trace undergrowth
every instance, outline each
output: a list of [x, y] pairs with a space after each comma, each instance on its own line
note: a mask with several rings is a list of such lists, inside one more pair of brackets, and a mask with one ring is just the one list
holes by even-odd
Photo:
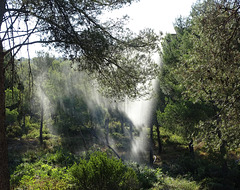
[[[69, 149], [64, 149], [60, 146], [48, 148], [49, 149], [39, 148], [26, 151], [22, 153], [12, 151], [9, 155], [11, 179], [11, 189], [71, 189], [120, 189], [134, 189], [171, 190], [175, 189], [186, 190], [215, 190], [227, 189], [231, 190], [240, 189], [240, 164], [232, 160], [228, 160], [228, 172], [224, 173], [218, 161], [218, 154], [203, 157], [196, 152], [194, 158], [187, 154], [187, 151], [183, 152], [185, 142], [179, 137], [162, 130], [162, 139], [164, 139], [164, 153], [160, 156], [166, 155], [165, 160], [162, 160], [162, 163], [154, 168], [132, 162], [125, 162], [114, 157], [110, 149], [103, 149], [93, 146], [89, 151], [81, 152], [81, 156], [70, 153]], [[168, 154], [174, 149], [174, 154]], [[116, 138], [122, 138], [119, 134]], [[51, 141], [46, 139], [49, 145]], [[168, 146], [171, 149], [167, 150]], [[59, 142], [58, 138], [56, 141]]]

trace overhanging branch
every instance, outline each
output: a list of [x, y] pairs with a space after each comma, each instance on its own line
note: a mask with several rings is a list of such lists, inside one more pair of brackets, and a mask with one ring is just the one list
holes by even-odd
[[14, 9], [12, 8], [10, 9], [5, 9], [6, 12], [11, 12], [15, 11], [13, 12], [24, 13], [28, 14], [31, 12], [22, 8], [18, 9]]

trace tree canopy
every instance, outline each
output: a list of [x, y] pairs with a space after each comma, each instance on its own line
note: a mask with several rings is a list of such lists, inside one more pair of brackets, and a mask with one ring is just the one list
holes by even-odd
[[[10, 53], [14, 56], [22, 46], [36, 43], [49, 44], [55, 49], [60, 51], [67, 58], [78, 63], [77, 70], [85, 70], [94, 77], [98, 79], [101, 90], [106, 95], [110, 97], [114, 96], [120, 98], [125, 96], [134, 97], [146, 93], [145, 89], [150, 84], [148, 82], [154, 74], [156, 68], [151, 57], [154, 49], [156, 50], [158, 37], [152, 30], [148, 29], [143, 30], [138, 34], [134, 34], [124, 27], [125, 17], [114, 21], [112, 20], [101, 22], [100, 17], [103, 12], [117, 9], [130, 4], [135, 1], [74, 1], [64, 0], [58, 1], [54, 0], [44, 1], [33, 1], [29, 0], [25, 1], [14, 1], [8, 0], [1, 3], [3, 18], [0, 22], [2, 30], [2, 35], [1, 39], [5, 49], [5, 54]], [[36, 35], [40, 36], [38, 40]]]
[[[239, 109], [239, 75], [240, 53], [239, 39], [240, 33], [240, 12], [239, 14], [240, 5], [239, 1], [212, 1], [210, 0], [196, 6], [195, 7], [192, 12], [191, 29], [192, 30], [188, 37], [194, 46], [186, 53], [183, 56], [182, 60], [178, 66], [177, 72], [179, 77], [186, 89], [185, 93], [195, 102], [203, 101], [210, 103], [216, 107], [216, 115], [210, 118], [208, 121], [201, 124], [201, 128], [205, 131], [205, 137], [208, 138], [208, 142], [213, 140], [215, 145], [220, 145], [222, 141], [226, 141], [229, 147], [239, 145], [239, 119], [237, 119], [240, 110]], [[220, 141], [220, 143], [216, 143], [216, 141]]]
[[[206, 0], [208, 1], [199, 2], [195, 4], [189, 17], [185, 19], [182, 18], [178, 19], [175, 26], [176, 34], [172, 35], [168, 34], [163, 41], [162, 50], [163, 65], [160, 77], [160, 87], [169, 100], [164, 111], [159, 113], [159, 122], [177, 129], [180, 124], [185, 130], [189, 129], [189, 124], [192, 125], [192, 130], [212, 149], [219, 150], [224, 147], [230, 149], [239, 147], [239, 119], [237, 119], [239, 115], [239, 80], [240, 48], [239, 44], [240, 28], [240, 12], [239, 14], [240, 6], [239, 1], [234, 0], [226, 1], [222, 1]], [[190, 117], [189, 113], [194, 113], [199, 116]]]

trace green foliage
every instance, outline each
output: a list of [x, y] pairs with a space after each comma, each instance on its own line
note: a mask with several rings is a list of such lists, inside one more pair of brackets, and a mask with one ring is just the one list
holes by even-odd
[[158, 107], [157, 116], [158, 122], [161, 127], [171, 131], [176, 134], [182, 136], [186, 140], [192, 139], [198, 135], [199, 130], [196, 126], [198, 125], [200, 121], [204, 121], [214, 116], [215, 112], [213, 106], [209, 103], [203, 102], [195, 102], [191, 99], [187, 99], [183, 95], [186, 89], [179, 77], [175, 72], [178, 68], [178, 65], [182, 63], [183, 55], [188, 54], [191, 49], [192, 49], [193, 45], [188, 37], [192, 30], [191, 21], [188, 17], [185, 19], [181, 17], [176, 20], [175, 26], [176, 34], [167, 34], [164, 38], [162, 42], [162, 49], [161, 56], [163, 61], [163, 65], [161, 69], [159, 77], [160, 83], [160, 87], [159, 92], [161, 96], [159, 101], [163, 102], [159, 108]]
[[60, 189], [67, 189], [66, 168], [53, 167], [53, 166], [46, 164], [41, 161], [38, 162], [33, 164], [24, 163], [19, 165], [14, 173], [11, 177], [11, 181], [12, 187], [16, 187], [24, 189]]
[[[39, 121], [35, 119], [31, 119], [30, 116], [26, 116], [25, 119], [25, 125], [23, 131], [22, 129], [23, 135], [22, 137], [25, 138], [35, 139], [39, 137], [40, 121]], [[49, 134], [49, 129], [45, 126], [43, 126], [43, 131], [42, 129], [43, 135], [43, 139], [49, 139], [51, 136], [50, 132]]]
[[[193, 159], [194, 158], [188, 155], [182, 155], [168, 165], [163, 166], [163, 170], [166, 174], [167, 171], [167, 178], [171, 176], [173, 177], [171, 180], [175, 181], [173, 178], [179, 178], [179, 179], [183, 177], [186, 183], [191, 186], [191, 183], [197, 184], [193, 181], [199, 182], [197, 186], [203, 189], [238, 189], [239, 187], [240, 168], [238, 164], [234, 161], [228, 160], [229, 169], [226, 173], [221, 166], [221, 154], [215, 154], [215, 156], [209, 156], [208, 158], [204, 158], [197, 156]], [[186, 181], [192, 181], [194, 182], [188, 182]], [[169, 184], [170, 188], [172, 186]], [[176, 180], [179, 181], [181, 180]]]
[[45, 157], [44, 156], [45, 162], [47, 162], [49, 164], [57, 166], [68, 167], [73, 165], [75, 161], [77, 161], [74, 155], [67, 151], [63, 149], [59, 149], [54, 153], [47, 153]]
[[[186, 138], [181, 135], [179, 135], [175, 132], [167, 128], [161, 127], [159, 129], [161, 138], [161, 142], [165, 145], [169, 145], [174, 144], [177, 146], [178, 145], [186, 145], [188, 142]], [[157, 139], [157, 134], [156, 130], [154, 130], [153, 137], [156, 142]]]
[[239, 14], [238, 12], [240, 5], [238, 1], [219, 1], [209, 0], [197, 4], [193, 9], [191, 16], [191, 31], [188, 35], [188, 39], [191, 41], [193, 45], [188, 52], [181, 55], [182, 59], [179, 63], [175, 73], [186, 90], [184, 92], [186, 96], [195, 102], [207, 102], [213, 105], [216, 113], [214, 117], [211, 117], [200, 124], [199, 129], [202, 135], [210, 145], [219, 148], [224, 141], [227, 142], [227, 146], [231, 148], [237, 148], [239, 145], [239, 119], [236, 119], [240, 109], [238, 101], [239, 97], [239, 60], [240, 62], [239, 39], [240, 32], [239, 23]]
[[19, 125], [19, 115], [20, 117], [19, 110], [19, 105], [20, 97], [19, 99], [20, 94], [20, 90], [15, 87], [13, 87], [13, 92], [11, 88], [10, 90], [9, 88], [5, 90], [6, 100], [6, 104], [5, 102], [6, 107], [5, 112], [6, 110], [6, 117], [5, 124], [7, 127], [7, 135], [9, 138], [20, 137], [22, 134], [22, 130], [20, 126]]
[[118, 121], [111, 121], [113, 122], [109, 122], [109, 129], [111, 133], [118, 132], [120, 132], [121, 128], [121, 123]]
[[199, 185], [194, 181], [193, 181], [180, 177], [175, 178], [166, 176], [166, 177], [163, 178], [163, 180], [162, 184], [155, 184], [156, 187], [155, 187], [151, 189], [158, 190], [162, 189], [171, 190], [179, 189], [182, 190], [197, 190], [201, 189]]
[[144, 189], [148, 189], [152, 187], [156, 183], [162, 183], [163, 178], [163, 174], [159, 168], [157, 169], [153, 169], [146, 166], [140, 165], [136, 163], [132, 162], [131, 164], [131, 162], [127, 164], [130, 167], [135, 171], [140, 184], [140, 187]]
[[[137, 96], [146, 95], [146, 89], [149, 89], [151, 85], [148, 81], [156, 76], [157, 67], [152, 58], [153, 51], [158, 49], [159, 36], [154, 33], [152, 29], [146, 29], [140, 32], [136, 35], [124, 27], [127, 16], [115, 21], [111, 19], [105, 22], [100, 22], [99, 18], [103, 12], [102, 10], [109, 10], [121, 8], [125, 5], [135, 1], [136, 0], [116, 1], [117, 2], [109, 1], [103, 2], [90, 0], [79, 3], [78, 1], [72, 1], [68, 4], [67, 1], [53, 2], [49, 1], [43, 2], [34, 1], [22, 2], [24, 9], [20, 7], [17, 3], [11, 3], [11, 0], [6, 2], [13, 9], [19, 9], [24, 12], [28, 11], [27, 19], [24, 15], [15, 19], [20, 20], [30, 20], [33, 22], [37, 21], [36, 26], [39, 36], [44, 36], [39, 42], [52, 44], [52, 47], [61, 52], [64, 57], [73, 62], [77, 63], [75, 68], [80, 71], [84, 70], [91, 74], [91, 78], [97, 79], [100, 91], [109, 97], [113, 97], [124, 98], [126, 95], [133, 98]], [[46, 70], [49, 66], [50, 56], [44, 58], [40, 53], [38, 60], [42, 67], [38, 63], [37, 67], [41, 68], [40, 71]], [[13, 33], [18, 39], [17, 31]], [[21, 37], [29, 35], [25, 33]], [[43, 8], [47, 11], [42, 12]]]
[[32, 119], [31, 118], [30, 116], [26, 116], [25, 119], [25, 127], [26, 133], [36, 130], [38, 130], [40, 126], [38, 125], [40, 124], [36, 123], [36, 121]]
[[121, 160], [117, 160], [116, 158], [108, 158], [106, 154], [97, 152], [90, 156], [90, 160], [81, 160], [79, 164], [74, 164], [70, 169], [71, 175], [73, 176], [72, 183], [76, 185], [76, 188], [81, 189], [134, 189], [138, 189], [138, 182], [137, 177], [135, 173], [132, 169], [128, 168], [123, 164]]
[[[203, 159], [197, 156], [193, 159], [187, 155], [179, 155], [177, 159], [170, 161], [168, 165], [164, 164], [161, 168], [152, 168], [134, 163], [123, 164], [123, 162], [113, 157], [109, 157], [106, 153], [95, 152], [96, 147], [92, 147], [92, 151], [86, 152], [84, 156], [80, 159], [67, 151], [58, 147], [51, 150], [36, 150], [27, 152], [20, 158], [16, 154], [14, 160], [19, 164], [12, 173], [11, 178], [11, 182], [12, 188], [19, 189], [45, 189], [49, 188], [54, 189], [138, 189], [211, 189], [238, 189], [240, 186], [239, 180], [240, 174], [240, 165], [233, 160], [228, 162], [229, 168], [228, 172], [224, 173], [219, 165], [220, 161], [217, 155]], [[163, 136], [170, 135], [170, 133], [162, 131]], [[21, 159], [20, 163], [15, 158]], [[108, 155], [113, 154], [109, 152]]]
[[11, 109], [6, 108], [6, 126], [8, 126], [13, 124], [18, 121], [17, 120], [19, 114], [17, 109], [9, 110]]
[[239, 119], [236, 118], [239, 113], [240, 107], [238, 103], [239, 93], [239, 58], [239, 23], [238, 25], [239, 16], [238, 12], [240, 5], [238, 1], [222, 1], [206, 0], [208, 1], [198, 2], [193, 8], [191, 14], [187, 19], [179, 18], [175, 26], [176, 34], [173, 35], [169, 34], [163, 39], [162, 46], [162, 52], [163, 66], [160, 75], [160, 88], [166, 97], [166, 103], [165, 110], [158, 113], [159, 124], [176, 131], [180, 131], [184, 136], [194, 134], [203, 139], [211, 146], [218, 149], [226, 143], [226, 147], [236, 149], [239, 145]]
[[186, 138], [191, 138], [192, 136], [196, 136], [198, 133], [196, 126], [200, 121], [203, 121], [214, 115], [214, 112], [212, 108], [208, 104], [198, 103], [194, 103], [190, 101], [187, 101], [181, 100], [177, 102], [173, 102], [171, 100], [166, 106], [164, 110], [164, 112], [159, 111], [157, 112], [158, 122], [165, 128], [173, 132]]
[[[109, 117], [109, 136], [113, 136], [117, 142], [118, 147], [122, 149], [126, 145], [130, 147], [128, 130], [127, 126], [130, 122], [123, 112], [113, 108], [107, 108], [100, 104], [98, 98], [103, 101], [103, 98], [98, 94], [96, 94], [95, 87], [92, 83], [96, 83], [84, 72], [76, 72], [77, 64], [69, 61], [65, 61], [61, 59], [56, 59], [47, 53], [39, 52], [37, 57], [32, 59], [31, 66], [31, 70], [33, 74], [34, 82], [34, 87], [29, 86], [28, 78], [24, 77], [24, 73], [28, 71], [27, 63], [24, 59], [19, 72], [25, 86], [24, 108], [21, 113], [25, 117], [21, 121], [21, 126], [23, 130], [24, 138], [38, 138], [39, 134], [41, 114], [41, 110], [43, 106], [43, 135], [44, 139], [50, 138], [50, 134], [46, 126], [50, 125], [53, 133], [62, 136], [62, 145], [68, 147], [72, 150], [91, 146], [91, 142], [85, 143], [91, 138], [92, 140], [92, 132], [106, 134], [105, 120]], [[27, 103], [31, 98], [31, 105]], [[28, 97], [29, 92], [32, 98]], [[117, 135], [121, 133], [123, 134], [121, 136]]]
[[7, 134], [8, 139], [9, 138], [13, 138], [20, 137], [22, 136], [22, 129], [23, 128], [19, 127], [20, 126], [15, 124], [13, 125], [9, 125], [6, 130]]
[[14, 172], [11, 176], [11, 186], [16, 188], [27, 189], [70, 189], [69, 182], [69, 178], [70, 178], [67, 167], [71, 167], [76, 160], [74, 156], [70, 153], [59, 148], [56, 152], [50, 153], [30, 151], [25, 154], [23, 160], [25, 161], [19, 165], [18, 165]]
[[6, 100], [6, 104], [5, 102], [6, 107], [11, 107], [11, 105], [18, 104], [18, 103], [20, 100], [20, 90], [18, 88], [14, 87], [13, 88], [13, 89], [8, 88], [8, 89], [5, 90], [5, 94], [6, 98], [5, 96]]

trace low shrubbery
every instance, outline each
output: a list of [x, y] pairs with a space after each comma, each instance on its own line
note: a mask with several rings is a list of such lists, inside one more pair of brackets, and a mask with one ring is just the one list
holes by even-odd
[[54, 153], [49, 153], [38, 158], [31, 159], [32, 154], [27, 154], [24, 162], [18, 165], [11, 176], [11, 184], [13, 189], [17, 188], [22, 189], [139, 189], [139, 181], [135, 172], [133, 169], [127, 166], [120, 160], [113, 157], [109, 158], [106, 153], [96, 152], [91, 154], [89, 159], [78, 159], [67, 151], [59, 150]]
[[117, 159], [113, 157], [109, 159], [105, 153], [96, 152], [91, 155], [89, 160], [82, 159], [77, 165], [77, 163], [72, 166], [69, 171], [70, 171], [72, 177], [71, 181], [77, 189], [83, 189], [87, 190], [98, 189], [116, 189], [114, 190], [121, 189], [138, 189], [138, 180], [136, 174], [133, 169], [130, 168], [123, 164], [121, 160], [117, 160]]
[[200, 189], [200, 185], [199, 185], [194, 181], [192, 181], [182, 177], [178, 177], [174, 178], [173, 177], [165, 176], [162, 183], [157, 183], [153, 189], [156, 190], [188, 190], [198, 190]]
[[163, 174], [159, 168], [158, 169], [154, 169], [147, 167], [149, 166], [140, 165], [135, 162], [131, 163], [128, 163], [129, 168], [130, 167], [136, 172], [138, 180], [139, 180], [139, 185], [140, 183], [141, 188], [145, 189], [149, 189], [149, 188], [153, 187], [154, 184], [158, 182], [161, 183], [163, 182]]
[[173, 162], [168, 164], [169, 165], [164, 165], [163, 169], [164, 173], [166, 173], [170, 176], [176, 177], [183, 176], [187, 179], [193, 180], [198, 182], [202, 189], [240, 189], [240, 184], [239, 180], [240, 176], [240, 165], [233, 161], [229, 160], [227, 161], [228, 165], [228, 171], [224, 171], [224, 170], [219, 159], [213, 159], [209, 156], [208, 158], [202, 158], [196, 155], [195, 159], [188, 155], [181, 156]]
[[64, 189], [68, 187], [68, 176], [66, 171], [67, 171], [65, 167], [56, 167], [51, 165], [47, 163], [45, 163], [41, 160], [33, 164], [27, 163], [23, 163], [19, 165], [14, 173], [11, 177], [11, 183], [13, 188], [28, 189]]
[[57, 150], [56, 152], [52, 153], [47, 153], [38, 151], [38, 153], [31, 151], [25, 154], [23, 158], [22, 157], [23, 162], [17, 166], [15, 170], [11, 176], [11, 182], [12, 188], [29, 189], [64, 189], [68, 188], [69, 175], [68, 174], [68, 167], [72, 165], [76, 159], [73, 155], [65, 151], [61, 150]]
[[152, 168], [134, 163], [126, 163], [112, 156], [112, 152], [108, 149], [103, 154], [99, 148], [94, 147], [78, 157], [60, 148], [50, 149], [46, 150], [42, 149], [27, 152], [19, 159], [15, 160], [15, 164], [11, 163], [10, 166], [12, 166], [11, 183], [13, 189], [100, 189], [156, 189], [187, 189], [191, 190], [204, 189], [238, 189], [240, 186], [239, 182], [240, 172], [240, 165], [235, 162], [228, 162], [229, 169], [228, 173], [223, 173], [218, 163], [211, 162], [210, 158], [206, 159], [201, 158], [196, 155], [195, 159], [186, 155], [166, 164], [163, 164], [161, 168]]

